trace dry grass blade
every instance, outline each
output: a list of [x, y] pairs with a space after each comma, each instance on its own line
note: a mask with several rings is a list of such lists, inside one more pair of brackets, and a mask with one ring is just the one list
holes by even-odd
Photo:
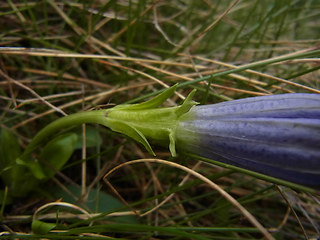
[[293, 208], [291, 204], [287, 198], [284, 193], [278, 185], [276, 185], [277, 190], [279, 191], [282, 197], [286, 202], [291, 211], [296, 219], [301, 229], [306, 240], [308, 239], [308, 237], [304, 228], [299, 218], [296, 213], [296, 212]]
[[[117, 92], [119, 92], [134, 88], [141, 87], [153, 84], [151, 83], [139, 83], [141, 84], [137, 84], [126, 87], [124, 87], [103, 92], [93, 95], [85, 97], [84, 99], [78, 99], [71, 102], [69, 102], [60, 106], [59, 105], [59, 109], [64, 109], [75, 105], [80, 104], [84, 101], [89, 101], [100, 97], [104, 97], [109, 96]], [[41, 117], [45, 116], [54, 112], [54, 110], [49, 110], [47, 111], [42, 113], [28, 119], [12, 127], [12, 129], [15, 129], [23, 126], [30, 122], [31, 122]]]
[[34, 220], [38, 219], [40, 212], [45, 210], [46, 209], [53, 207], [64, 207], [76, 210], [80, 212], [86, 216], [88, 220], [90, 218], [90, 214], [85, 210], [84, 209], [77, 206], [76, 205], [64, 202], [52, 202], [43, 205], [36, 210], [33, 215], [33, 220]]
[[137, 160], [132, 160], [132, 161], [121, 164], [115, 167], [107, 173], [104, 177], [105, 182], [109, 185], [108, 183], [109, 181], [105, 179], [112, 173], [124, 166], [139, 163], [144, 163], [148, 162], [153, 163], [158, 163], [168, 165], [182, 170], [206, 183], [215, 190], [217, 191], [227, 200], [233, 205], [239, 209], [243, 214], [252, 224], [253, 225], [258, 228], [265, 237], [265, 238], [270, 240], [275, 238], [257, 221], [253, 215], [236, 200], [229, 194], [218, 185], [213, 182], [209, 179], [195, 171], [189, 168], [176, 163], [164, 160], [158, 159], [139, 159]]
[[49, 106], [49, 107], [53, 109], [53, 111], [54, 111], [58, 112], [64, 116], [68, 115], [61, 109], [57, 107], [56, 107], [39, 95], [33, 90], [32, 89], [17, 81], [6, 75], [4, 72], [0, 70], [0, 75], [2, 76], [9, 81], [9, 85], [11, 81], [14, 84], [19, 86], [25, 89], [31, 93], [36, 97], [42, 102]]

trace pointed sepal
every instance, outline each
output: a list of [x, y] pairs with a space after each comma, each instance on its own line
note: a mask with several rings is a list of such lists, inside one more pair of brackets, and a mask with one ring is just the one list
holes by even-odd
[[114, 131], [122, 133], [128, 136], [141, 143], [145, 147], [148, 152], [154, 156], [155, 156], [155, 154], [150, 145], [143, 133], [133, 126], [125, 122], [112, 120], [109, 123], [109, 127]]
[[178, 117], [179, 115], [179, 117], [184, 114], [188, 112], [192, 107], [199, 104], [199, 103], [196, 102], [192, 100], [194, 96], [195, 92], [196, 94], [196, 89], [195, 89], [191, 91], [184, 101], [182, 105], [177, 108], [176, 113]]
[[174, 94], [178, 84], [176, 84], [171, 87], [167, 89], [155, 97], [147, 101], [141, 103], [135, 104], [125, 104], [114, 107], [114, 109], [129, 110], [138, 110], [153, 109], [158, 107]]

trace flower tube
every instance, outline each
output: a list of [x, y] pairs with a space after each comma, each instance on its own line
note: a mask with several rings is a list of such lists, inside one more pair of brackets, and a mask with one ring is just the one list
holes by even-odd
[[289, 94], [273, 95], [236, 100], [210, 105], [196, 106], [180, 118], [176, 130], [176, 143], [179, 149], [184, 150], [208, 158], [239, 167], [296, 183], [318, 188], [320, 187], [320, 95], [316, 94], [293, 93]]

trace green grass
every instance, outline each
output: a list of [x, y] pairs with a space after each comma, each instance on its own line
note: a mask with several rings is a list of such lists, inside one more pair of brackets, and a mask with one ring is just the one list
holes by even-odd
[[[320, 93], [319, 69], [320, 37], [318, 22], [320, 15], [320, 2], [311, 0], [281, 1], [254, 0], [226, 1], [209, 0], [173, 1], [97, 1], [58, 1], [54, 0], [34, 1], [17, 1], [9, 0], [0, 2], [0, 128], [9, 130], [15, 138], [11, 142], [18, 148], [24, 149], [34, 135], [49, 123], [63, 116], [81, 111], [111, 107], [118, 104], [144, 101], [157, 94], [166, 87], [179, 83], [178, 90], [179, 94], [172, 97], [165, 105], [178, 105], [193, 88], [198, 89], [194, 99], [204, 104], [261, 95], [294, 92]], [[22, 239], [260, 239], [264, 236], [240, 211], [208, 183], [191, 176], [185, 178], [187, 173], [173, 166], [148, 162], [124, 166], [105, 178], [105, 174], [113, 168], [128, 161], [150, 157], [143, 147], [131, 140], [102, 127], [87, 125], [85, 152], [80, 138], [74, 152], [65, 167], [50, 180], [36, 185], [31, 193], [17, 197], [7, 195], [4, 180], [1, 184], [1, 230], [0, 239], [7, 239], [8, 235]], [[294, 239], [315, 238], [320, 235], [319, 222], [320, 201], [319, 194], [293, 190], [287, 187], [278, 187], [271, 183], [240, 172], [201, 162], [198, 157], [181, 155], [173, 162], [183, 165], [208, 178], [231, 195], [267, 229], [275, 239]], [[157, 158], [171, 161], [170, 154], [166, 148], [158, 147], [153, 145]], [[142, 214], [152, 209], [166, 199], [163, 205], [148, 214]], [[52, 205], [56, 201], [67, 202], [74, 205]], [[75, 132], [80, 136], [85, 133], [80, 126]], [[7, 153], [14, 156], [16, 150]]]

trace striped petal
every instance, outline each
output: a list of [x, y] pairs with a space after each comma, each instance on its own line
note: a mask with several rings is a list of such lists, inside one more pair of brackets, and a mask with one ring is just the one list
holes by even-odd
[[300, 94], [291, 94], [274, 95], [237, 100], [211, 105], [195, 106], [179, 120], [176, 133], [178, 148], [212, 159], [286, 180], [314, 187], [320, 187], [320, 94]]

